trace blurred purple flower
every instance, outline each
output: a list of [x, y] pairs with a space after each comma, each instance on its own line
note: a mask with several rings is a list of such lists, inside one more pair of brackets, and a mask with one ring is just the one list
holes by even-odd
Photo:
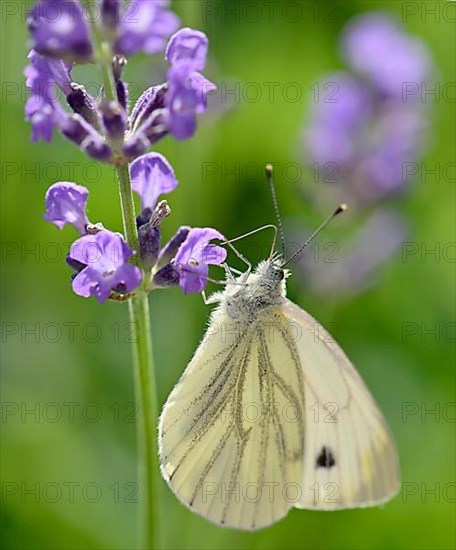
[[348, 64], [361, 75], [365, 77], [383, 94], [401, 99], [404, 83], [416, 83], [420, 86], [428, 77], [431, 70], [431, 61], [429, 53], [423, 42], [405, 33], [400, 27], [396, 20], [384, 13], [369, 13], [357, 17], [350, 22], [345, 31], [342, 38], [342, 50], [343, 56]]
[[173, 262], [180, 274], [179, 284], [185, 293], [200, 292], [206, 287], [210, 263], [211, 265], [220, 265], [225, 261], [227, 254], [226, 249], [209, 242], [214, 239], [225, 240], [224, 236], [216, 230], [211, 228], [191, 228], [185, 240], [178, 250]]
[[93, 50], [88, 22], [84, 18], [83, 12], [79, 2], [75, 0], [39, 0], [29, 13], [28, 28], [33, 40], [33, 48], [41, 54], [56, 58], [66, 59], [70, 61], [88, 61], [92, 58]]
[[160, 196], [171, 192], [178, 186], [178, 181], [175, 176], [173, 169], [165, 157], [158, 153], [149, 153], [136, 159], [130, 166], [130, 172], [132, 188], [141, 198], [141, 210], [147, 208], [154, 209]]
[[402, 84], [407, 81], [420, 82], [431, 74], [430, 57], [424, 44], [404, 32], [392, 18], [382, 13], [371, 13], [356, 18], [348, 24], [342, 38], [342, 51], [353, 72], [346, 71], [328, 75], [325, 82], [331, 82], [337, 88], [334, 97], [327, 97], [314, 106], [304, 133], [304, 142], [309, 161], [317, 164], [322, 181], [330, 181], [330, 176], [347, 202], [363, 203], [375, 201], [401, 189], [404, 183], [403, 170], [405, 163], [414, 163], [424, 150], [427, 125], [427, 118], [422, 105], [416, 102], [404, 103], [402, 99]]
[[167, 38], [178, 28], [179, 20], [177, 16], [169, 10], [165, 9], [169, 3], [167, 0], [134, 0], [128, 3], [128, 7], [120, 12], [119, 22], [118, 37], [114, 45], [114, 52], [120, 54], [127, 56], [131, 55], [139, 51], [143, 51], [148, 54], [154, 54], [163, 50]]
[[336, 86], [336, 93], [331, 97], [326, 96], [312, 108], [303, 136], [307, 159], [318, 176], [316, 181], [325, 182], [314, 196], [324, 205], [346, 202], [355, 214], [369, 208], [374, 210], [365, 224], [357, 232], [339, 240], [344, 248], [350, 250], [334, 264], [320, 264], [307, 257], [303, 258], [300, 268], [308, 283], [318, 292], [340, 296], [344, 290], [351, 292], [360, 291], [370, 285], [376, 271], [397, 251], [405, 235], [405, 227], [399, 216], [386, 209], [385, 200], [408, 188], [404, 168], [418, 159], [425, 149], [429, 123], [424, 106], [417, 101], [403, 102], [403, 84], [409, 82], [421, 84], [431, 73], [431, 60], [425, 44], [405, 32], [395, 20], [383, 13], [371, 13], [354, 18], [347, 26], [342, 36], [341, 45], [342, 54], [349, 66], [349, 70], [329, 75], [325, 80]]
[[[118, 0], [101, 0], [101, 30], [114, 41], [113, 53], [128, 56], [141, 51], [152, 55], [164, 49], [166, 39], [178, 28], [179, 20], [175, 14], [165, 8], [170, 4], [167, 0], [132, 0], [124, 5]], [[39, 0], [29, 13], [28, 27], [32, 37], [34, 50], [50, 57], [66, 59], [70, 61], [87, 62], [92, 61], [94, 50], [91, 35], [90, 21], [78, 0]], [[93, 23], [100, 26], [100, 20]]]
[[[372, 140], [367, 139], [367, 145], [363, 154], [359, 159], [354, 180], [358, 185], [358, 196], [369, 201], [389, 195], [399, 189], [406, 189], [407, 177], [405, 170], [406, 166], [415, 162], [422, 153], [425, 146], [425, 136], [429, 126], [428, 120], [423, 112], [408, 105], [391, 103], [384, 106], [373, 130], [373, 136]], [[364, 184], [360, 182], [369, 182], [369, 185]]]
[[84, 187], [71, 182], [58, 182], [50, 187], [47, 192], [45, 197], [46, 211], [44, 218], [54, 224], [61, 230], [67, 224], [72, 224], [81, 235], [86, 234], [86, 228], [89, 223], [86, 213], [86, 207], [88, 195], [88, 190]]
[[74, 278], [72, 284], [74, 292], [79, 295], [85, 297], [95, 296], [100, 303], [107, 300], [112, 292], [121, 289], [124, 294], [130, 292], [139, 286], [141, 282], [141, 273], [139, 268], [130, 264], [128, 260], [134, 253], [119, 234], [103, 230], [93, 235], [85, 235], [72, 244], [69, 256], [69, 260], [83, 267]]
[[338, 199], [357, 204], [374, 201], [402, 189], [404, 182], [403, 171], [405, 164], [415, 162], [424, 149], [426, 132], [428, 126], [426, 117], [422, 109], [416, 105], [399, 102], [392, 99], [381, 99], [370, 91], [366, 85], [348, 73], [336, 73], [328, 76], [326, 81], [334, 84], [337, 88], [336, 102], [322, 102], [315, 106], [310, 114], [310, 119], [303, 133], [304, 145], [307, 157], [310, 163], [317, 163], [320, 180], [332, 183], [331, 192], [338, 194]]
[[373, 101], [368, 88], [349, 74], [341, 72], [328, 75], [324, 81], [330, 82], [336, 86], [337, 96], [331, 101], [315, 104], [310, 114], [310, 121], [304, 132], [306, 150], [310, 158], [321, 165], [328, 163], [336, 163], [341, 169], [351, 167], [362, 142], [362, 132], [366, 129], [366, 124], [373, 112]]

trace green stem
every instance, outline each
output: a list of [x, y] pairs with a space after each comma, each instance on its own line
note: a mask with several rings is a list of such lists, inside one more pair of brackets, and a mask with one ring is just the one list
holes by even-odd
[[[155, 549], [162, 548], [161, 533], [160, 529], [161, 523], [160, 502], [161, 482], [159, 471], [157, 436], [157, 425], [158, 409], [156, 383], [154, 372], [149, 307], [148, 296], [144, 290], [140, 290], [130, 301], [129, 306], [130, 320], [134, 324], [136, 337], [133, 346], [135, 389], [136, 401], [138, 405], [138, 422], [137, 431], [139, 460], [140, 512], [140, 530], [139, 549]], [[136, 220], [129, 173], [128, 165], [119, 165], [117, 171], [125, 233], [129, 246], [138, 251], [138, 238], [136, 226]], [[139, 254], [133, 257], [139, 263]]]
[[[135, 338], [133, 344], [133, 360], [135, 387], [135, 397], [138, 408], [137, 441], [138, 447], [139, 509], [139, 548], [143, 550], [162, 549], [160, 504], [161, 480], [159, 470], [157, 429], [158, 407], [150, 322], [148, 295], [145, 289], [147, 281], [143, 271], [143, 284], [129, 301], [130, 320], [135, 328]], [[136, 253], [130, 260], [141, 269], [135, 207], [134, 204], [128, 165], [123, 163], [116, 166], [116, 172], [118, 181], [124, 230], [127, 243]], [[92, 25], [97, 46], [96, 57], [101, 71], [106, 99], [113, 100], [117, 97], [112, 67], [112, 48], [110, 42], [104, 39], [97, 25]], [[94, 22], [93, 6], [88, 5]]]
[[[130, 179], [129, 168], [127, 164], [121, 164], [116, 167], [117, 178], [118, 180], [121, 203], [123, 223], [126, 239], [131, 248], [137, 251], [139, 250], [138, 236], [136, 222], [136, 215]], [[134, 255], [131, 262], [140, 267], [140, 259], [139, 254]]]

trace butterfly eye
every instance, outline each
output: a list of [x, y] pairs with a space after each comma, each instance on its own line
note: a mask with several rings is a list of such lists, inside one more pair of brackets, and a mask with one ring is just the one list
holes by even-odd
[[278, 279], [280, 281], [284, 279], [285, 275], [284, 271], [283, 269], [279, 267], [275, 267], [274, 270], [274, 277]]

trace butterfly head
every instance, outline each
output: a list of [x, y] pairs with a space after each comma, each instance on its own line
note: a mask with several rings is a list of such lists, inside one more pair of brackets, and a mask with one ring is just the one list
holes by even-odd
[[[289, 271], [282, 268], [282, 261], [277, 257], [265, 262], [265, 266], [263, 275], [268, 281], [279, 283], [285, 279], [289, 276]], [[260, 271], [259, 269], [256, 271]]]
[[257, 283], [268, 287], [273, 293], [276, 289], [280, 294], [285, 288], [285, 282], [290, 274], [289, 270], [283, 268], [283, 259], [279, 256], [273, 256], [273, 257], [260, 263], [254, 273]]

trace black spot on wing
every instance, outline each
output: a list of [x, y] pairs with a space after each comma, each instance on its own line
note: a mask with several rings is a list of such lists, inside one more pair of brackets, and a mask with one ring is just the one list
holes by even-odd
[[335, 459], [330, 449], [325, 446], [323, 446], [316, 460], [316, 468], [323, 467], [329, 469], [335, 465]]

